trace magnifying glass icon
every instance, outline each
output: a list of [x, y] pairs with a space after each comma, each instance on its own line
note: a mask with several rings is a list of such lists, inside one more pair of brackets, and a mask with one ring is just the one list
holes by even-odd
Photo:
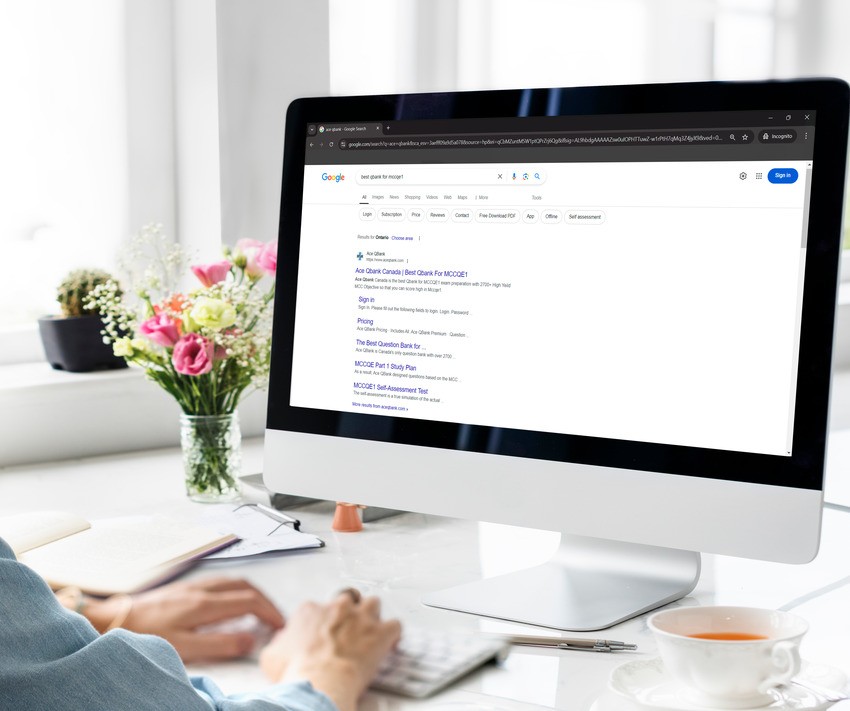
[[540, 174], [539, 172], [535, 172], [534, 174], [534, 178], [537, 180], [540, 180]]
[[736, 137], [734, 133], [733, 133], [729, 136], [732, 141], [736, 140]]

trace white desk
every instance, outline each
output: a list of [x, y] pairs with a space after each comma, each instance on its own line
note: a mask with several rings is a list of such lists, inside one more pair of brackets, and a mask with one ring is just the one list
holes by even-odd
[[[318, 504], [298, 511], [304, 529], [325, 539], [326, 548], [243, 563], [223, 562], [201, 564], [190, 575], [227, 574], [249, 577], [286, 611], [309, 598], [326, 599], [342, 587], [351, 585], [382, 597], [386, 613], [411, 624], [499, 631], [544, 633], [536, 629], [423, 607], [419, 602], [421, 592], [525, 567], [544, 561], [558, 544], [556, 534], [413, 514], [409, 514], [369, 524], [361, 533], [341, 534], [330, 531], [332, 507]], [[804, 658], [850, 671], [850, 610], [850, 512], [825, 510], [822, 551], [815, 562], [805, 566], [791, 566], [704, 555], [702, 578], [695, 592], [680, 604], [739, 604], [791, 609], [808, 619], [812, 627], [802, 647]], [[370, 693], [360, 706], [365, 711], [391, 711], [427, 708], [436, 711], [444, 701], [448, 710], [463, 711], [460, 701], [479, 703], [482, 708], [509, 711], [529, 711], [541, 708], [605, 711], [613, 706], [603, 694], [611, 668], [626, 660], [655, 656], [655, 647], [643, 616], [606, 631], [603, 636], [639, 644], [639, 652], [611, 654], [515, 649], [503, 667], [490, 667], [477, 672], [437, 698], [418, 703]], [[159, 512], [187, 515], [200, 506], [185, 499], [178, 451], [163, 451], [0, 470], [0, 515], [26, 510], [54, 508], [74, 511], [90, 519]], [[249, 661], [191, 667], [190, 672], [211, 674], [227, 692], [254, 689], [266, 683], [254, 664]], [[245, 471], [260, 471], [261, 443], [251, 440], [245, 444]]]

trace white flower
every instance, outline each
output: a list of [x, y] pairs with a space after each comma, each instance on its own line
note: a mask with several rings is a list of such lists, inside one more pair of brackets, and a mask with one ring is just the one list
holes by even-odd
[[116, 340], [113, 344], [113, 354], [119, 357], [132, 357], [133, 353], [133, 347], [131, 339], [128, 337], [124, 337]]

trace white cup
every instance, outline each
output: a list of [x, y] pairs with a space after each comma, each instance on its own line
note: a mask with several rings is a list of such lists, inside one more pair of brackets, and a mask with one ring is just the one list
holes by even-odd
[[[709, 606], [670, 609], [656, 613], [649, 618], [648, 625], [654, 634], [662, 661], [671, 676], [689, 688], [691, 700], [698, 705], [727, 709], [755, 708], [772, 703], [775, 699], [770, 690], [790, 680], [800, 669], [799, 645], [808, 628], [807, 621], [790, 613], [759, 608]], [[760, 638], [740, 640], [697, 638], [692, 635], [707, 635], [715, 636], [754, 635]]]

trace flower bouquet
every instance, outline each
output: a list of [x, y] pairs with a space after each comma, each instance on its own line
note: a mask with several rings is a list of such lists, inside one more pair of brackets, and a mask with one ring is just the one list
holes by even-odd
[[147, 375], [175, 399], [181, 409], [181, 441], [188, 496], [199, 501], [229, 501], [238, 495], [237, 478], [241, 464], [241, 437], [236, 406], [246, 393], [266, 386], [270, 352], [271, 314], [275, 283], [263, 277], [276, 273], [277, 241], [265, 243], [254, 240], [240, 240], [233, 250], [225, 249], [224, 259], [215, 263], [190, 265], [199, 286], [180, 290], [179, 285], [187, 260], [179, 246], [166, 241], [159, 226], [146, 226], [131, 251], [132, 267], [143, 269], [139, 283], [123, 297], [114, 279], [96, 288], [89, 298], [88, 307], [99, 312], [104, 322], [104, 340], [111, 344], [115, 354], [144, 369]]

